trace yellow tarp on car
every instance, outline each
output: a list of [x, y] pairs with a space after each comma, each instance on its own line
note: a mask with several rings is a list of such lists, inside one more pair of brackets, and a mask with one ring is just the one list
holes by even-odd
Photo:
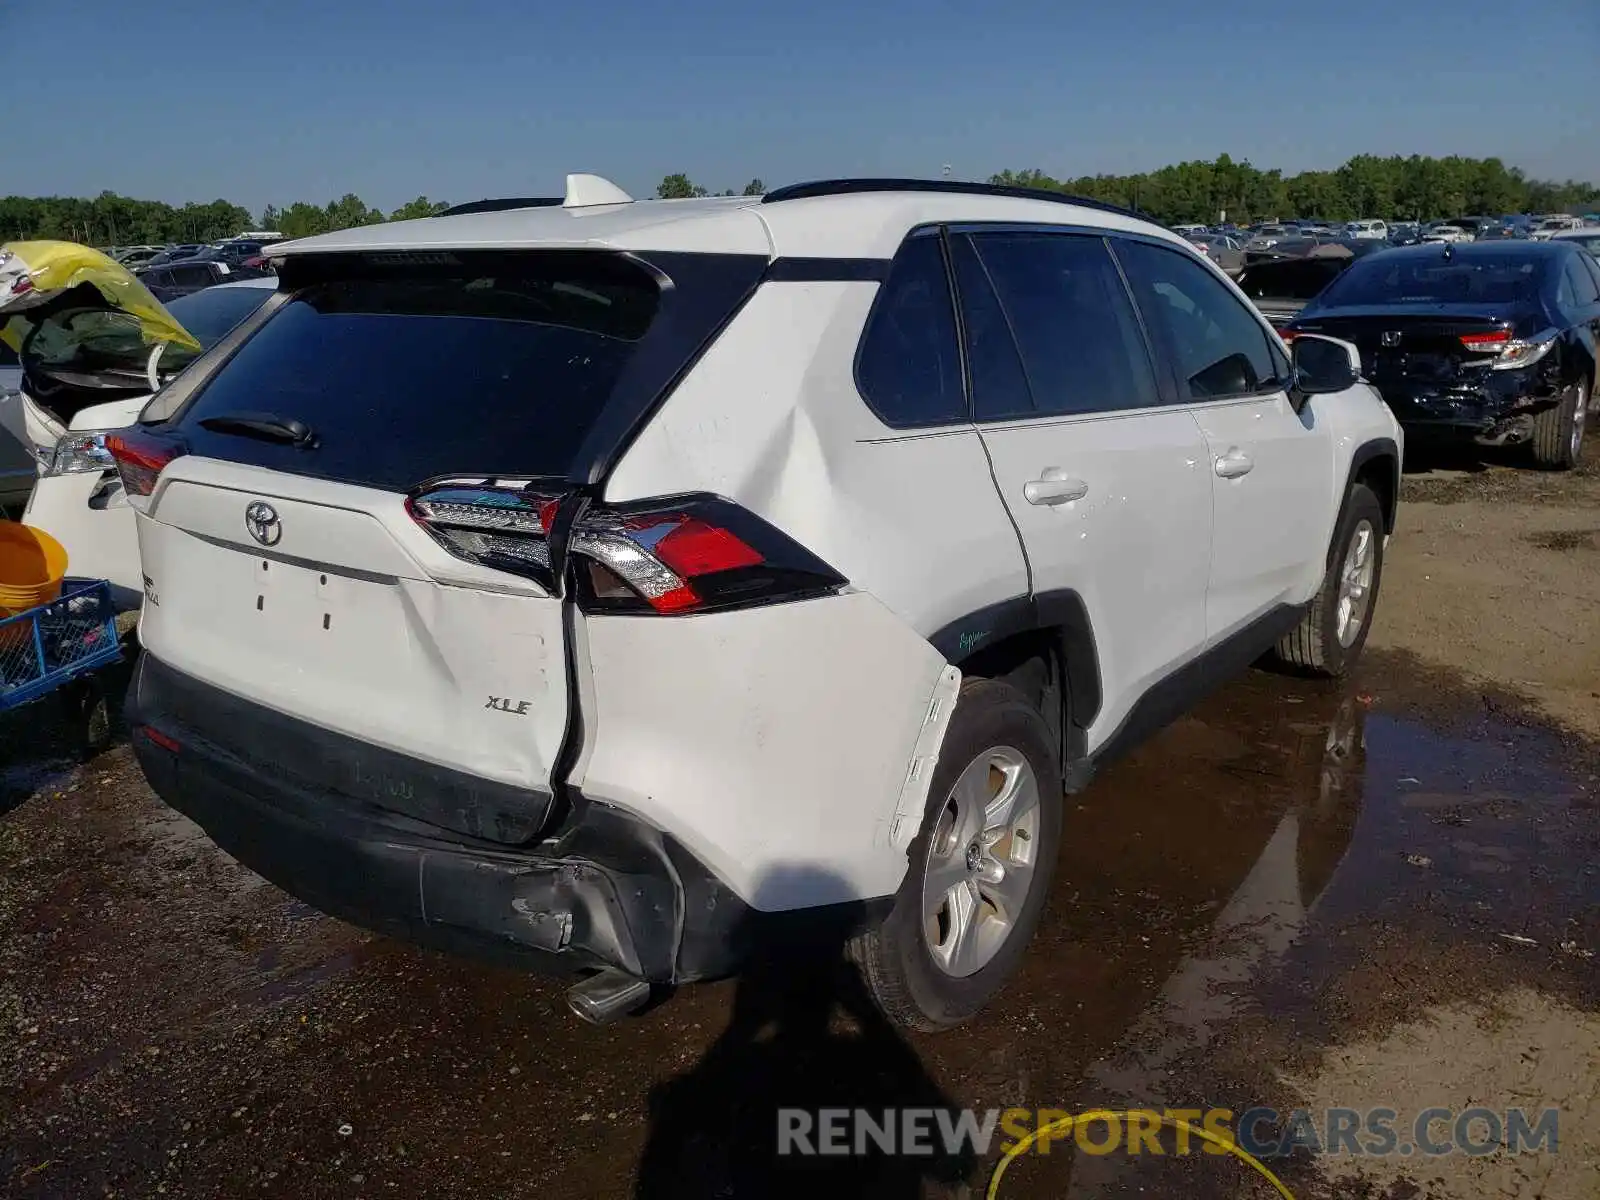
[[69, 289], [85, 284], [93, 285], [107, 304], [136, 318], [146, 344], [170, 343], [199, 353], [201, 346], [130, 271], [97, 250], [68, 241], [16, 241], [0, 245], [0, 339], [17, 351], [32, 325], [27, 312], [43, 305]]

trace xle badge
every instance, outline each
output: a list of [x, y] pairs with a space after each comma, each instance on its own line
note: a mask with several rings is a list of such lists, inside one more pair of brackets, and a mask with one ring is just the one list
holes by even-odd
[[531, 702], [525, 700], [521, 701], [490, 696], [485, 708], [518, 715], [525, 715], [529, 710]]

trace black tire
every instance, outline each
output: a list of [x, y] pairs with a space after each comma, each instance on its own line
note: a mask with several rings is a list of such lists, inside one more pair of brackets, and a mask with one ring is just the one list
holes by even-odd
[[[1044, 718], [1020, 691], [1003, 681], [978, 678], [964, 681], [931, 784], [923, 826], [908, 850], [910, 866], [890, 914], [881, 925], [854, 938], [848, 949], [874, 1002], [891, 1021], [913, 1029], [936, 1032], [972, 1017], [1001, 990], [1018, 966], [1043, 912], [1060, 845], [1063, 791], [1060, 770]], [[935, 962], [921, 902], [929, 848], [953, 786], [969, 765], [996, 746], [1016, 750], [1032, 769], [1038, 787], [1039, 813], [1029, 889], [1007, 936], [986, 964], [965, 977], [945, 973]]]
[[1578, 464], [1581, 454], [1581, 443], [1584, 432], [1584, 422], [1579, 419], [1580, 410], [1587, 417], [1590, 382], [1581, 378], [1564, 391], [1558, 404], [1533, 417], [1532, 451], [1536, 465], [1551, 470], [1570, 470]]
[[[1367, 638], [1378, 597], [1383, 563], [1385, 522], [1381, 506], [1375, 493], [1363, 483], [1354, 483], [1348, 493], [1330, 550], [1323, 582], [1298, 626], [1278, 642], [1274, 655], [1281, 664], [1298, 672], [1332, 678], [1344, 675], [1357, 660]], [[1353, 540], [1363, 527], [1368, 531], [1372, 570], [1365, 609], [1352, 639], [1346, 645], [1339, 636], [1340, 583]]]
[[112, 724], [110, 710], [105, 692], [98, 680], [91, 677], [74, 680], [63, 686], [59, 694], [63, 715], [73, 735], [78, 752], [85, 758], [90, 758], [109, 748], [112, 740]]

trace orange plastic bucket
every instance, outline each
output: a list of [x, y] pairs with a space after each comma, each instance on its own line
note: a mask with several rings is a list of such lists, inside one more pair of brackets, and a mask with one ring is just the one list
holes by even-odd
[[52, 601], [59, 596], [68, 563], [67, 551], [59, 542], [43, 530], [15, 522], [0, 521], [0, 609], [8, 616]]

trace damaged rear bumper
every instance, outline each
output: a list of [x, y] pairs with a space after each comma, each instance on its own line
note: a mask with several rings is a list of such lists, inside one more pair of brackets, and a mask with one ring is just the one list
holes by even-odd
[[1498, 372], [1484, 370], [1481, 378], [1466, 382], [1427, 382], [1411, 380], [1377, 380], [1375, 385], [1408, 434], [1469, 437], [1484, 445], [1516, 444], [1532, 437], [1532, 417], [1559, 402], [1560, 387], [1533, 369]]
[[[219, 846], [265, 878], [323, 911], [363, 927], [441, 949], [562, 976], [609, 967], [656, 985], [730, 976], [756, 955], [825, 937], [834, 944], [884, 915], [892, 897], [770, 915], [753, 910], [676, 840], [619, 809], [573, 795], [570, 813], [555, 836], [523, 847], [457, 835], [341, 793], [298, 786], [278, 764], [248, 761], [204, 740], [158, 707], [161, 688], [146, 685], [148, 673], [173, 673], [147, 653], [139, 663], [128, 697], [135, 753], [152, 787], [163, 800], [198, 823]], [[227, 698], [238, 720], [238, 697]]]

